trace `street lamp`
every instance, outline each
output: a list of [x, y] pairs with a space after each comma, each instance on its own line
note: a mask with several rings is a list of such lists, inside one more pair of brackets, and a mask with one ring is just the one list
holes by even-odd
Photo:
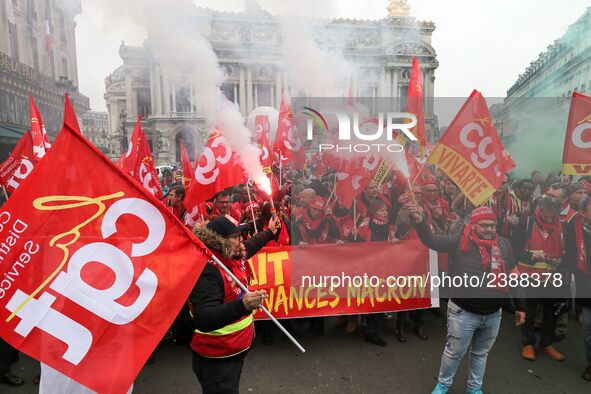
[[127, 132], [125, 124], [127, 116], [125, 109], [122, 109], [119, 115], [120, 122], [120, 126], [122, 133], [123, 137], [121, 143], [122, 153], [123, 153], [127, 152], [128, 148]]

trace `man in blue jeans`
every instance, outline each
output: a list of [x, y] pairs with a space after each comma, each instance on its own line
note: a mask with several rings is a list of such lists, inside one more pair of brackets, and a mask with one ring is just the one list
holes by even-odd
[[508, 275], [515, 266], [513, 254], [508, 240], [497, 235], [496, 228], [496, 216], [490, 207], [479, 207], [474, 209], [470, 217], [470, 222], [459, 235], [435, 235], [425, 222], [422, 207], [410, 201], [406, 206], [412, 217], [418, 236], [426, 246], [439, 252], [448, 253], [450, 262], [448, 275], [452, 277], [485, 278], [486, 282], [481, 286], [470, 286], [471, 281], [461, 286], [451, 288], [447, 316], [448, 331], [446, 343], [442, 358], [438, 381], [433, 393], [447, 393], [452, 384], [457, 369], [465, 354], [470, 350], [470, 363], [467, 393], [482, 393], [481, 388], [488, 354], [494, 343], [499, 329], [503, 303], [513, 294], [516, 304], [515, 320], [517, 325], [523, 324], [525, 317], [521, 289], [509, 287], [507, 281], [503, 281], [503, 275]]

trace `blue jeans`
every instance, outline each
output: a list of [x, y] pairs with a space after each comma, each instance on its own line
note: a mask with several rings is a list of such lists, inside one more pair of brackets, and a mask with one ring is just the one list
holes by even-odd
[[584, 307], [582, 308], [583, 326], [583, 335], [585, 346], [587, 361], [591, 366], [591, 308]]
[[448, 330], [446, 343], [442, 358], [438, 381], [443, 386], [448, 388], [452, 385], [455, 374], [462, 359], [469, 348], [470, 352], [469, 360], [470, 364], [468, 383], [468, 390], [476, 390], [481, 388], [488, 354], [494, 343], [498, 333], [501, 320], [501, 310], [488, 315], [480, 315], [469, 312], [463, 309], [450, 300], [448, 304], [447, 321]]

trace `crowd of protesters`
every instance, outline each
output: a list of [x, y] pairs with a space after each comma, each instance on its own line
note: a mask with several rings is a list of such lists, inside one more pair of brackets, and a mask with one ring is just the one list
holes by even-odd
[[[539, 353], [559, 362], [567, 358], [553, 345], [566, 336], [569, 311], [574, 313], [584, 332], [584, 347], [589, 365], [582, 374], [583, 379], [591, 381], [591, 278], [591, 220], [591, 176], [575, 179], [571, 176], [550, 174], [545, 177], [537, 170], [525, 179], [505, 178], [490, 200], [480, 207], [474, 207], [455, 184], [437, 169], [426, 166], [414, 180], [411, 190], [401, 174], [393, 170], [380, 183], [372, 179], [355, 199], [354, 207], [344, 208], [335, 192], [336, 173], [333, 169], [319, 173], [318, 169], [295, 170], [288, 167], [275, 172], [273, 202], [252, 184], [238, 185], [220, 192], [204, 204], [198, 226], [223, 217], [247, 239], [267, 230], [275, 214], [281, 220], [267, 240], [267, 245], [305, 247], [312, 244], [367, 242], [394, 242], [405, 239], [418, 239], [450, 261], [445, 268], [449, 273], [516, 272], [528, 274], [561, 273], [564, 285], [552, 288], [553, 293], [541, 295], [530, 289], [498, 289], [504, 296], [488, 298], [477, 292], [449, 294], [447, 342], [443, 353], [439, 382], [434, 392], [447, 392], [459, 363], [470, 346], [470, 372], [469, 391], [480, 392], [488, 353], [498, 332], [501, 307], [514, 310], [522, 335], [521, 357], [534, 362]], [[423, 320], [423, 310], [407, 313], [340, 316], [334, 324], [353, 335], [361, 324], [366, 342], [380, 346], [387, 346], [376, 330], [381, 318], [396, 319], [395, 337], [401, 342], [406, 342], [406, 329], [411, 323], [418, 338], [428, 340], [428, 335]], [[182, 221], [187, 213], [182, 202], [186, 193], [179, 165], [162, 171], [161, 181], [165, 195], [162, 201]], [[9, 371], [15, 354], [0, 350], [5, 356], [0, 367], [0, 383], [21, 385], [23, 380]], [[324, 335], [325, 318], [310, 318], [308, 330], [317, 335]], [[258, 327], [264, 343], [270, 345], [273, 341], [271, 324], [262, 321]], [[571, 294], [571, 282], [576, 284], [576, 294]], [[535, 336], [539, 328], [539, 341]]]

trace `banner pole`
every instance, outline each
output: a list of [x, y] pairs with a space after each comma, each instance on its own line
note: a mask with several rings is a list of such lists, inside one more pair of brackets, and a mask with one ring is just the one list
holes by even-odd
[[248, 181], [246, 185], [248, 196], [249, 202], [253, 219], [253, 223], [255, 231], [255, 233], [258, 233], [258, 231], [256, 223], [256, 219], [254, 213], [254, 207], [252, 206], [252, 202], [249, 184], [249, 182]]
[[2, 186], [2, 190], [6, 201], [8, 201], [9, 197], [5, 188], [5, 186]]
[[[273, 322], [291, 341], [302, 353], [305, 353], [305, 350], [299, 343], [279, 322], [265, 307], [261, 304], [260, 308]], [[236, 277], [213, 253], [208, 253], [212, 257], [214, 261], [225, 273], [229, 275], [236, 284], [246, 293], [250, 293], [247, 287], [240, 281]]]

